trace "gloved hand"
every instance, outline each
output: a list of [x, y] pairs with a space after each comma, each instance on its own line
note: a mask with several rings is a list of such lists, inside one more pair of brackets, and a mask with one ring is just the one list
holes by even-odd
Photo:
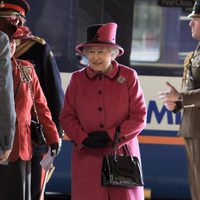
[[60, 143], [54, 143], [50, 145], [51, 156], [52, 156], [56, 157], [59, 153], [61, 149], [62, 142], [61, 138], [59, 142]]
[[110, 139], [107, 132], [105, 131], [94, 131], [96, 132], [92, 132], [88, 134], [90, 136], [88, 137], [83, 141], [83, 145], [90, 148], [100, 148], [105, 147], [107, 146], [109, 141], [110, 141]]

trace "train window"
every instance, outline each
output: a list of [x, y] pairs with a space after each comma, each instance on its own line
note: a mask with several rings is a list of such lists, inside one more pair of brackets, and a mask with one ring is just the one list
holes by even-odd
[[134, 10], [133, 15], [133, 19], [132, 44], [131, 49], [130, 60], [132, 64], [137, 64], [148, 63], [148, 65], [158, 66], [162, 66], [181, 67], [184, 59], [187, 54], [195, 48], [196, 42], [191, 36], [191, 31], [189, 25], [189, 20], [188, 15], [191, 11], [191, 7], [175, 6], [163, 6], [159, 5], [157, 0], [135, 0]]
[[162, 20], [162, 8], [157, 6], [157, 5], [156, 1], [135, 0], [134, 15], [133, 30], [132, 45], [132, 49], [130, 57], [131, 62], [132, 61], [143, 61], [154, 62], [158, 60], [160, 55], [160, 46], [161, 42], [160, 39]]

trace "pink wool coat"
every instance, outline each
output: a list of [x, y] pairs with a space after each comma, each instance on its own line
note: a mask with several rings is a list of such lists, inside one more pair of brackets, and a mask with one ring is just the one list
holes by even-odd
[[123, 144], [127, 144], [132, 154], [136, 156], [140, 159], [140, 154], [137, 136], [145, 126], [146, 110], [145, 102], [142, 90], [139, 83], [137, 74], [133, 69], [120, 65], [116, 61], [112, 61], [113, 69], [104, 75], [95, 73], [89, 66], [79, 71], [73, 73], [65, 95], [65, 103], [60, 118], [61, 124], [65, 132], [74, 143], [72, 159], [72, 200], [144, 200], [144, 196], [143, 187], [138, 187], [131, 189], [104, 187], [101, 186], [101, 175], [102, 157], [111, 150], [111, 145], [105, 148], [95, 149], [90, 149], [82, 146], [82, 142], [87, 137], [89, 132], [104, 130], [108, 132], [110, 138], [113, 140], [116, 127], [121, 126], [119, 149], [118, 148], [119, 153], [122, 149], [120, 148]]

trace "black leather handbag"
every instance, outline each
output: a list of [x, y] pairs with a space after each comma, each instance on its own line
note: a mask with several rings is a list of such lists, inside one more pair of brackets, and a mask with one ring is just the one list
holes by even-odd
[[133, 188], [137, 186], [142, 186], [144, 185], [143, 181], [143, 177], [142, 173], [141, 166], [137, 157], [133, 156], [130, 155], [130, 152], [127, 145], [123, 146], [124, 150], [124, 154], [122, 155], [117, 155], [117, 146], [119, 134], [119, 129], [117, 129], [115, 134], [115, 138], [113, 146], [111, 153], [104, 156], [103, 159], [101, 181], [102, 186], [115, 186], [129, 188]]
[[44, 134], [42, 125], [38, 122], [34, 120], [31, 120], [31, 134], [32, 144], [37, 147], [38, 147], [42, 146], [46, 144], [46, 140]]

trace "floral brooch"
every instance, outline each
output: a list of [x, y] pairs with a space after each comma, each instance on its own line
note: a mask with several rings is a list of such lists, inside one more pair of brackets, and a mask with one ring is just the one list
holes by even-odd
[[124, 76], [120, 75], [117, 80], [118, 83], [123, 83], [127, 80], [126, 79]]

